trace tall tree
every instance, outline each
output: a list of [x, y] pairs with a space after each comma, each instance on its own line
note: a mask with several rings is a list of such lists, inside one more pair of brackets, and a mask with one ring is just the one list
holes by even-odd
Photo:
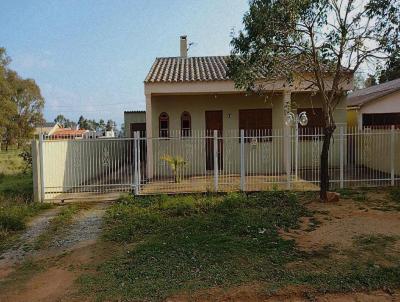
[[397, 79], [400, 79], [400, 47], [399, 45], [399, 50], [397, 50], [391, 55], [389, 60], [387, 62], [384, 69], [381, 72], [379, 78], [379, 82], [382, 83]]
[[111, 130], [115, 129], [116, 125], [116, 123], [112, 120], [110, 119], [107, 121], [106, 128], [107, 131], [111, 131]]
[[65, 115], [59, 114], [54, 120], [54, 122], [59, 124], [61, 127], [66, 128], [72, 128], [77, 124], [64, 116]]
[[106, 125], [104, 120], [102, 119], [100, 119], [98, 124], [99, 130], [104, 131], [106, 129]]
[[2, 142], [10, 141], [6, 139], [7, 129], [11, 127], [12, 122], [12, 118], [16, 115], [17, 109], [16, 104], [12, 100], [12, 90], [8, 81], [7, 75], [8, 67], [10, 60], [6, 53], [5, 49], [0, 47], [0, 148]]
[[[328, 157], [331, 139], [336, 127], [333, 114], [338, 104], [345, 94], [344, 86], [361, 65], [369, 60], [384, 59], [398, 45], [399, 35], [400, 1], [394, 0], [251, 0], [249, 10], [243, 18], [244, 30], [232, 39], [233, 49], [229, 64], [229, 74], [235, 82], [236, 88], [263, 91], [263, 83], [284, 79], [291, 83], [296, 78], [308, 83], [310, 88], [316, 90], [322, 99], [322, 107], [324, 118], [324, 137], [320, 160], [320, 200], [327, 200], [327, 192], [329, 188]], [[298, 70], [307, 71], [307, 76]]]
[[40, 125], [44, 121], [42, 112], [44, 105], [44, 98], [42, 97], [40, 89], [33, 79], [22, 79], [15, 71], [9, 70], [7, 72], [7, 80], [11, 89], [11, 99], [16, 107], [16, 112], [11, 119], [8, 127], [6, 127], [6, 139], [8, 143], [12, 143], [15, 140], [19, 145], [23, 142], [33, 137], [35, 127]]

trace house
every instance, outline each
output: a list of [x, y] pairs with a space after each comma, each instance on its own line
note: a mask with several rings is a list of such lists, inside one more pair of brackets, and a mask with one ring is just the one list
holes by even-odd
[[45, 122], [44, 124], [40, 126], [35, 128], [35, 132], [34, 133], [35, 137], [36, 137], [41, 134], [47, 135], [51, 135], [53, 133], [57, 130], [61, 128], [61, 127], [58, 123], [52, 122]]
[[349, 126], [357, 127], [386, 127], [393, 125], [400, 127], [400, 79], [396, 79], [388, 82], [362, 89], [356, 91], [350, 94], [347, 98], [347, 113]]
[[[227, 56], [188, 57], [187, 37], [183, 35], [180, 39], [180, 56], [156, 58], [144, 82], [144, 86], [146, 102], [146, 127], [147, 137], [151, 138], [147, 145], [147, 172], [150, 179], [158, 171], [163, 171], [160, 167], [164, 164], [158, 159], [163, 152], [170, 152], [172, 141], [167, 139], [178, 136], [183, 137], [190, 137], [193, 131], [202, 131], [209, 134], [216, 129], [219, 136], [223, 136], [230, 131], [236, 131], [235, 136], [239, 136], [239, 129], [245, 130], [246, 135], [263, 131], [269, 133], [280, 130], [286, 133], [290, 130], [285, 123], [285, 108], [291, 108], [295, 112], [307, 111], [309, 121], [307, 128], [312, 129], [323, 126], [321, 99], [315, 92], [309, 89], [309, 84], [297, 76], [291, 85], [282, 80], [264, 84], [265, 90], [261, 96], [236, 89], [234, 83], [227, 75]], [[204, 156], [204, 162], [197, 167], [198, 171], [213, 170], [213, 151], [208, 139], [200, 150], [194, 150], [193, 143], [188, 140], [186, 151], [182, 150], [180, 155], [186, 158], [191, 158], [195, 152], [201, 154], [195, 156]], [[225, 169], [232, 164], [232, 158], [237, 156], [239, 148], [225, 143], [218, 146], [219, 169]], [[338, 126], [346, 126], [346, 105], [344, 97], [335, 113], [335, 119]], [[279, 169], [289, 169], [289, 164], [287, 158], [291, 148], [288, 141], [283, 145]], [[267, 159], [258, 167], [261, 172], [271, 168], [272, 163]], [[272, 141], [260, 142], [260, 146], [273, 147]], [[348, 82], [344, 88], [348, 90], [352, 89], [352, 80]], [[261, 157], [266, 159], [265, 152], [259, 147]], [[236, 162], [234, 167], [230, 166], [233, 172], [238, 169]], [[233, 140], [238, 144], [238, 139]]]
[[51, 139], [59, 140], [66, 139], [81, 139], [86, 138], [89, 136], [90, 132], [89, 130], [81, 129], [61, 128], [59, 128], [49, 135], [50, 140]]

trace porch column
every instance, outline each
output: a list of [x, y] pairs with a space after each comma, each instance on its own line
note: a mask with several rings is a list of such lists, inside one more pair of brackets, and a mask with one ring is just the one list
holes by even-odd
[[146, 162], [147, 170], [147, 178], [151, 179], [153, 176], [153, 155], [152, 148], [153, 144], [152, 137], [153, 139], [152, 126], [152, 117], [151, 98], [151, 94], [146, 94], [146, 132], [147, 142], [146, 140], [147, 148], [147, 164]]
[[282, 123], [283, 129], [283, 151], [284, 169], [287, 176], [289, 187], [290, 185], [289, 179], [291, 175], [291, 141], [290, 137], [291, 131], [290, 126], [286, 126], [286, 116], [289, 111], [291, 111], [291, 91], [289, 90], [284, 90], [283, 93], [283, 125]]

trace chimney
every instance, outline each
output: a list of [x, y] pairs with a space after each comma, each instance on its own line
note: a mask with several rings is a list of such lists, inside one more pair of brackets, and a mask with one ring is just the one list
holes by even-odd
[[185, 35], [186, 36], [181, 36], [180, 39], [180, 57], [185, 58], [187, 58], [188, 46], [187, 40], [187, 36]]

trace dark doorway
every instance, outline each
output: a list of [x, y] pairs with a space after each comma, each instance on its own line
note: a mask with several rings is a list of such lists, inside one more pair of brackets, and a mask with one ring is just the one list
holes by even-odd
[[[221, 137], [223, 128], [223, 113], [222, 109], [217, 111], [206, 111], [205, 113], [206, 133], [208, 138], [206, 140], [206, 170], [214, 170], [214, 158], [213, 153], [214, 148], [213, 141], [213, 135], [214, 130], [218, 130], [218, 136]], [[219, 138], [218, 143], [218, 166], [219, 170], [222, 170], [223, 164], [223, 140]]]
[[140, 137], [145, 137], [146, 135], [146, 123], [131, 123], [130, 126], [130, 137], [133, 138], [134, 136], [134, 132], [139, 131], [140, 133]]

